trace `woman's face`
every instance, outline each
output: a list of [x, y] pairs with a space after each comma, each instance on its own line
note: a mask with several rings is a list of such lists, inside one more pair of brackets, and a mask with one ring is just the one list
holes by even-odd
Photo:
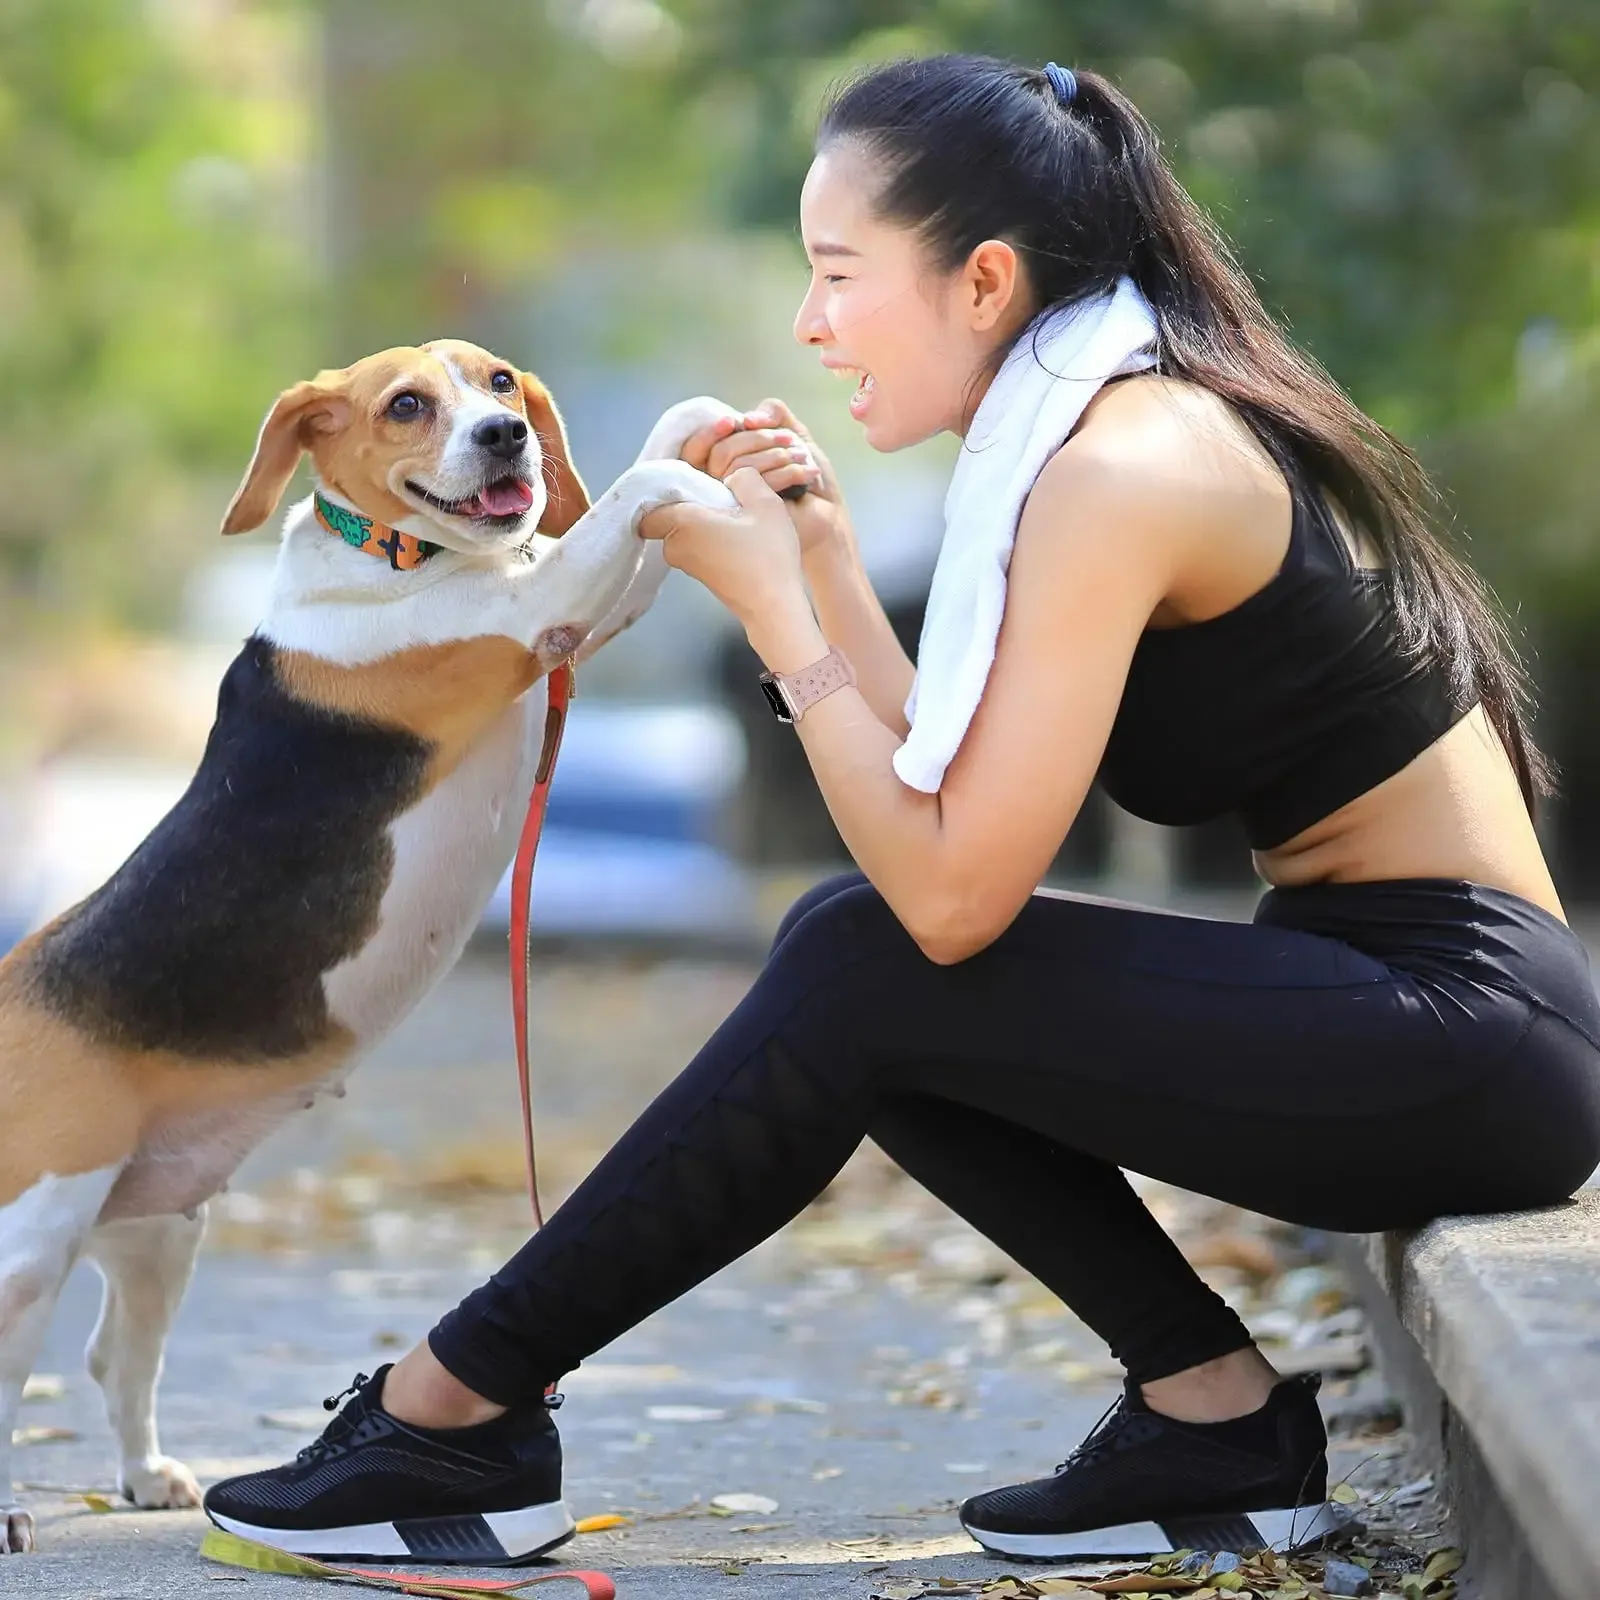
[[[1014, 334], [1017, 317], [984, 302], [970, 264], [947, 275], [932, 269], [914, 232], [873, 218], [871, 201], [879, 183], [870, 158], [860, 148], [841, 141], [816, 156], [803, 186], [800, 208], [801, 232], [813, 278], [795, 321], [796, 340], [818, 350], [824, 365], [858, 382], [848, 407], [875, 449], [886, 452], [902, 449], [944, 431], [963, 432], [985, 384], [975, 381], [1002, 340]], [[1002, 302], [1020, 298], [1007, 290]]]

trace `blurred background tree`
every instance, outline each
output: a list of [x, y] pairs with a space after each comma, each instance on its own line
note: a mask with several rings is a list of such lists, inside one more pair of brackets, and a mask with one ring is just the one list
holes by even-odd
[[[208, 534], [273, 392], [311, 368], [445, 332], [478, 339], [540, 368], [564, 402], [589, 476], [616, 472], [662, 403], [705, 389], [742, 401], [785, 392], [838, 457], [864, 529], [909, 595], [927, 555], [903, 556], [935, 526], [945, 444], [894, 462], [869, 457], [787, 331], [804, 280], [794, 215], [819, 103], [839, 74], [892, 55], [954, 48], [1096, 66], [1121, 84], [1157, 125], [1181, 178], [1227, 231], [1270, 307], [1371, 413], [1419, 449], [1453, 500], [1459, 536], [1517, 618], [1547, 704], [1540, 730], [1566, 772], [1562, 861], [1599, 890], [1600, 743], [1589, 724], [1600, 582], [1593, 488], [1600, 356], [1600, 37], [1593, 0], [958, 0], [454, 0], [5, 0], [0, 9], [0, 351], [12, 422], [0, 435], [0, 541], [14, 639], [69, 634], [87, 619], [152, 630], [174, 623], [186, 567], [209, 553]], [[638, 649], [698, 649], [702, 676], [716, 619], [679, 595]], [[1238, 875], [1235, 835], [1188, 837], [1188, 870]]]

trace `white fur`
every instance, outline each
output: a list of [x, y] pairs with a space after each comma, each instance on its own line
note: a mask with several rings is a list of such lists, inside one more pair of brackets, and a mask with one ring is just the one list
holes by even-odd
[[25, 1552], [33, 1546], [33, 1520], [12, 1499], [11, 1452], [24, 1384], [36, 1358], [60, 1290], [119, 1172], [117, 1166], [65, 1177], [48, 1174], [0, 1210], [0, 1554]]
[[[578, 653], [580, 663], [639, 618], [649, 608], [670, 570], [659, 541], [648, 543], [637, 572], [618, 603], [600, 619]], [[733, 408], [711, 396], [698, 396], [669, 408], [653, 427], [635, 463], [657, 460], [675, 460], [690, 437], [723, 416], [739, 416]]]
[[119, 1445], [119, 1486], [125, 1498], [140, 1506], [156, 1508], [199, 1506], [201, 1490], [187, 1466], [160, 1453], [155, 1413], [155, 1397], [171, 1323], [192, 1274], [204, 1227], [203, 1213], [195, 1216], [163, 1215], [103, 1223], [92, 1230], [84, 1250], [104, 1278], [102, 1310], [86, 1351], [87, 1368], [103, 1390], [108, 1418]]
[[331, 1015], [353, 1031], [364, 1048], [389, 1031], [458, 958], [513, 854], [542, 741], [548, 687], [542, 678], [443, 783], [391, 826], [396, 863], [381, 905], [377, 932], [358, 953], [327, 974], [324, 985]]

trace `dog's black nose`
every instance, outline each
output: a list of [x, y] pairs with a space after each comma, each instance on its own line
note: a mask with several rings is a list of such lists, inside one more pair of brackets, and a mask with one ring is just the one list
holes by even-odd
[[484, 419], [476, 425], [472, 434], [473, 444], [505, 459], [511, 459], [522, 451], [528, 435], [528, 424], [520, 417], [508, 415]]

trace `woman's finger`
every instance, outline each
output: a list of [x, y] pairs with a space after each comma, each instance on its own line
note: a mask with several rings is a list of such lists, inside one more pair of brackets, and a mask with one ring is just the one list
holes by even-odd
[[770, 472], [810, 458], [797, 455], [795, 451], [804, 447], [778, 447], [772, 449], [756, 452], [743, 456], [725, 472], [711, 474], [726, 479], [732, 471], [742, 467], [749, 467], [765, 476]]
[[797, 433], [802, 438], [809, 438], [808, 432], [784, 401], [776, 397], [769, 397], [744, 415], [744, 424], [749, 428], [782, 427]]
[[679, 458], [702, 471], [708, 471], [708, 459], [715, 445], [739, 428], [739, 420], [731, 416], [724, 416], [696, 432], [683, 445]]
[[742, 430], [717, 441], [710, 452], [705, 470], [713, 476], [724, 478], [738, 465], [743, 464], [752, 456], [774, 449], [799, 447], [799, 439], [789, 430]]
[[[818, 473], [816, 468], [806, 463], [790, 463], [763, 473], [763, 478], [769, 487], [779, 494], [791, 491], [815, 487], [818, 480]], [[794, 498], [791, 492], [786, 498]]]

